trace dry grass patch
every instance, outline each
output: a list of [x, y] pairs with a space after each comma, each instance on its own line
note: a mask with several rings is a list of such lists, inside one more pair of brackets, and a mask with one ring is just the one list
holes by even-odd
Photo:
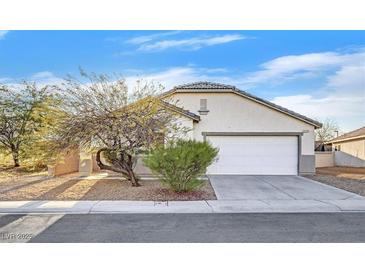
[[0, 165], [0, 183], [15, 182], [19, 180], [20, 179], [25, 180], [28, 178], [32, 178], [36, 176], [45, 176], [47, 175], [47, 171], [48, 170], [44, 169], [33, 170], [26, 167], [18, 167], [16, 168], [5, 165]]
[[323, 168], [317, 168], [316, 170], [316, 174], [329, 175], [344, 178], [359, 180], [365, 180], [365, 167], [325, 167]]

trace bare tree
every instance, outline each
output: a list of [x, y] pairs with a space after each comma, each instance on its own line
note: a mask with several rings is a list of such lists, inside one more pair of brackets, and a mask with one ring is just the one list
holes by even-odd
[[[139, 151], [150, 148], [169, 136], [172, 136], [177, 129], [175, 114], [168, 108], [164, 107], [159, 98], [155, 96], [163, 87], [157, 84], [138, 81], [135, 89], [129, 93], [125, 80], [117, 76], [111, 77], [107, 75], [87, 74], [81, 70], [81, 75], [85, 82], [69, 77], [59, 89], [64, 94], [65, 110], [66, 116], [57, 135], [62, 149], [83, 147], [95, 150], [97, 163], [100, 168], [120, 173], [129, 180], [133, 186], [139, 186], [138, 179], [134, 171], [136, 156]], [[102, 163], [101, 152], [105, 156], [107, 163]]]
[[340, 129], [336, 121], [328, 118], [323, 121], [322, 122], [322, 127], [316, 130], [315, 132], [316, 140], [321, 142], [322, 143], [328, 142], [329, 141], [337, 136], [340, 131]]

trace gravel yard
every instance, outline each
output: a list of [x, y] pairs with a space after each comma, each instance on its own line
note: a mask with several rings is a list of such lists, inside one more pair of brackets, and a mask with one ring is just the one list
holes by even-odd
[[29, 180], [29, 178], [6, 180], [0, 181], [0, 201], [19, 200], [152, 200], [156, 201], [167, 200], [213, 200], [217, 198], [208, 180], [199, 190], [193, 192], [177, 194], [161, 186], [158, 180], [141, 180], [142, 187], [132, 187], [128, 181], [122, 180], [114, 177], [110, 178], [76, 178], [74, 174], [69, 175], [52, 178], [38, 177], [33, 180]]
[[29, 171], [23, 168], [13, 168], [6, 166], [0, 164], [0, 184], [4, 182], [11, 181], [15, 182], [19, 180], [25, 181], [29, 180], [33, 180], [35, 178], [39, 178], [47, 176], [47, 171], [45, 170], [33, 171]]
[[341, 167], [327, 167], [325, 168], [316, 168], [316, 175], [308, 175], [304, 177], [306, 177], [320, 182], [329, 185], [351, 192], [358, 194], [365, 197], [365, 168]]

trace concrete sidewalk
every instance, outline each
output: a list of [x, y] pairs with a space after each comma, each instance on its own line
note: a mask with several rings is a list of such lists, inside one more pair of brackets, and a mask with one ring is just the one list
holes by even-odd
[[165, 202], [143, 201], [0, 201], [0, 214], [21, 214], [44, 213], [67, 214], [86, 214], [109, 213], [293, 213], [330, 212], [365, 211], [365, 199], [348, 199], [346, 200], [219, 200], [197, 201], [173, 201]]

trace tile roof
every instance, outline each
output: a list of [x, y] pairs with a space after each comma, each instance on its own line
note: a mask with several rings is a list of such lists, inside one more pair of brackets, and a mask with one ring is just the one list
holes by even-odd
[[203, 82], [197, 82], [180, 85], [174, 87], [174, 89], [235, 89], [235, 87], [234, 86], [221, 84], [219, 83], [205, 82], [201, 81]]
[[319, 129], [322, 125], [321, 123], [310, 118], [288, 109], [258, 97], [239, 89], [234, 86], [217, 83], [207, 82], [201, 81], [203, 82], [197, 82], [181, 85], [176, 86], [171, 90], [162, 94], [162, 96], [166, 96], [172, 93], [176, 92], [187, 90], [195, 92], [207, 92], [209, 89], [209, 92], [229, 92], [233, 91], [258, 102], [269, 106], [280, 111], [289, 115], [305, 121], [313, 125]]
[[355, 138], [361, 136], [365, 136], [365, 126], [363, 127], [362, 127], [353, 131], [349, 132], [335, 138], [330, 141], [329, 142], [329, 143], [337, 141], [339, 141], [350, 138]]

